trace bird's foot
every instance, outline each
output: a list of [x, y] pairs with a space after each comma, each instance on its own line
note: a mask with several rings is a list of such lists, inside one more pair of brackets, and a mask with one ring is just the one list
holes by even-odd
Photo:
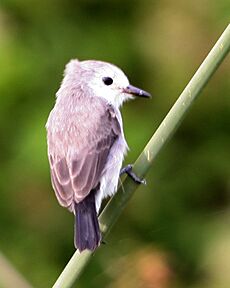
[[130, 164], [126, 165], [128, 166], [123, 167], [120, 171], [120, 176], [126, 173], [132, 180], [138, 184], [142, 184], [146, 185], [146, 180], [144, 179], [139, 178], [132, 170], [133, 166]]

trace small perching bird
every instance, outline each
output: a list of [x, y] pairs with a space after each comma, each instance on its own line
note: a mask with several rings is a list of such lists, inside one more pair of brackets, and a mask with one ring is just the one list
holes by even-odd
[[132, 171], [130, 165], [121, 170], [123, 159], [128, 147], [123, 132], [122, 118], [119, 109], [123, 102], [136, 96], [150, 97], [150, 94], [129, 84], [127, 77], [120, 69], [112, 64], [100, 61], [89, 60], [85, 61], [71, 60], [66, 67], [63, 80], [60, 88], [56, 94], [56, 103], [50, 114], [46, 125], [48, 148], [48, 156], [50, 164], [52, 185], [59, 203], [75, 214], [75, 247], [82, 251], [86, 249], [94, 250], [100, 245], [101, 237], [97, 215], [103, 198], [113, 195], [116, 191], [120, 173], [126, 173], [138, 182], [142, 182]]

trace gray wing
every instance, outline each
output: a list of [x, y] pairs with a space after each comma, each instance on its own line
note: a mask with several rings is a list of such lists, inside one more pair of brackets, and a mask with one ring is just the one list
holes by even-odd
[[[49, 157], [51, 169], [51, 176], [52, 184], [59, 202], [62, 206], [67, 207], [72, 211], [72, 205], [74, 201], [78, 203], [86, 197], [92, 189], [96, 188], [99, 183], [110, 149], [120, 134], [121, 130], [119, 122], [113, 109], [111, 106], [107, 106], [107, 109], [100, 115], [99, 119], [85, 119], [85, 130], [83, 134], [82, 129], [71, 129], [72, 133], [67, 133], [61, 137], [57, 137], [58, 141], [64, 142], [61, 138], [65, 137], [66, 145], [62, 145], [64, 150], [68, 144], [67, 152], [62, 155], [57, 155], [59, 150], [50, 148], [49, 151]], [[82, 144], [79, 140], [79, 136], [86, 138], [86, 145]], [[92, 120], [95, 121], [92, 126]], [[72, 139], [68, 139], [69, 136]], [[60, 150], [59, 154], [62, 154]]]

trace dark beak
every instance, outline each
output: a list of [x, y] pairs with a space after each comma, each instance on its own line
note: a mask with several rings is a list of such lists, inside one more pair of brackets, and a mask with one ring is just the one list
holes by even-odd
[[151, 96], [151, 94], [134, 86], [130, 85], [127, 86], [127, 87], [123, 89], [124, 94], [125, 93], [132, 94], [132, 95], [141, 97], [150, 98]]

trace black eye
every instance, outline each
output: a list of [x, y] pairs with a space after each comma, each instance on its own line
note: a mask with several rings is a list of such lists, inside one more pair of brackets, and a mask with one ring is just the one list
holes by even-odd
[[110, 85], [113, 83], [113, 79], [109, 77], [103, 77], [102, 79], [105, 85], [109, 86]]

